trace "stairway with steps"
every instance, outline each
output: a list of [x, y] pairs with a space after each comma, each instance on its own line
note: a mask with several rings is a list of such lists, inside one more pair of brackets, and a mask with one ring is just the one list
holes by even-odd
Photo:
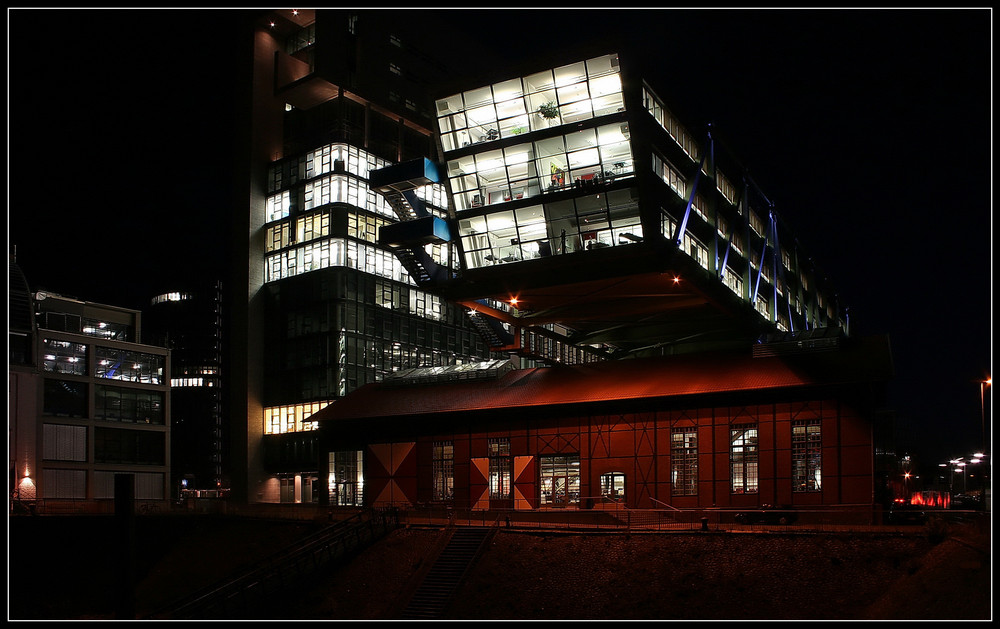
[[479, 555], [482, 549], [496, 530], [491, 527], [463, 527], [455, 529], [447, 544], [419, 585], [408, 603], [401, 613], [401, 619], [439, 619], [444, 617], [462, 580]]

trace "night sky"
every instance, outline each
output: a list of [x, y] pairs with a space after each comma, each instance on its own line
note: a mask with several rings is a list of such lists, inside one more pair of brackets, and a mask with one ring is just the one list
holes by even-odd
[[[992, 372], [992, 176], [991, 10], [624, 10], [504, 11], [444, 11], [448, 20], [469, 35], [451, 41], [503, 46], [505, 32], [522, 44], [550, 47], [574, 33], [624, 32], [664, 63], [659, 93], [692, 131], [708, 122], [734, 151], [839, 291], [841, 303], [849, 307], [852, 335], [889, 334], [897, 375], [889, 393], [900, 424], [899, 443], [927, 471], [936, 470], [937, 463], [981, 449], [980, 381]], [[118, 305], [139, 307], [171, 281], [208, 268], [224, 279], [229, 258], [225, 249], [237, 118], [218, 114], [238, 107], [239, 12], [209, 10], [8, 10], [8, 240], [32, 288]], [[500, 49], [500, 59], [532, 54], [530, 45]], [[463, 64], [489, 57], [444, 55]], [[992, 423], [987, 389], [986, 424]], [[437, 38], [417, 36], [430, 46]]]

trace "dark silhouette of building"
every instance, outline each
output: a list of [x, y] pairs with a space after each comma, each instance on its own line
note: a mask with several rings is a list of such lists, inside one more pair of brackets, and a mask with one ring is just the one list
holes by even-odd
[[225, 411], [223, 292], [221, 281], [205, 281], [181, 290], [161, 293], [152, 297], [146, 310], [144, 332], [148, 343], [169, 348], [171, 352], [171, 368], [170, 379], [172, 406], [171, 420], [172, 492], [173, 497], [197, 496], [218, 497], [229, 490], [229, 426]]

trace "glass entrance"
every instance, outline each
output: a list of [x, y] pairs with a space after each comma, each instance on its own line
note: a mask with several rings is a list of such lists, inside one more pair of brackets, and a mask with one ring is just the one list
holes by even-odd
[[539, 456], [540, 488], [540, 505], [548, 507], [563, 508], [579, 504], [580, 492], [580, 468], [579, 455]]

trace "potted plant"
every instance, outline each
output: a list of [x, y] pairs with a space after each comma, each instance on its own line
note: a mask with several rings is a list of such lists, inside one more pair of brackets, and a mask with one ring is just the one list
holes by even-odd
[[555, 119], [558, 115], [558, 108], [552, 100], [539, 106], [537, 112], [542, 118], [549, 119]]

